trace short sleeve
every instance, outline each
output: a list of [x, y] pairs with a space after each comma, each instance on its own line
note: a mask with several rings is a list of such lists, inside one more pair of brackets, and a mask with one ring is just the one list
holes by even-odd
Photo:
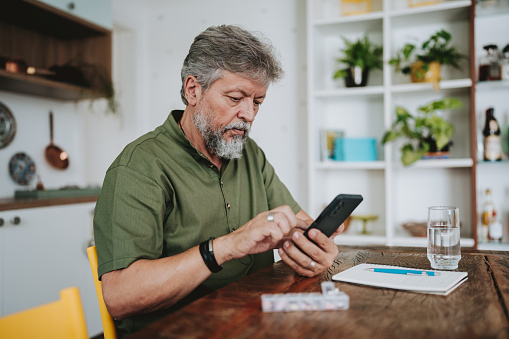
[[118, 166], [110, 169], [106, 175], [101, 193], [95, 208], [94, 219], [94, 231], [98, 253], [98, 270], [99, 276], [110, 271], [125, 268], [138, 259], [155, 259], [160, 257], [163, 251], [163, 224], [166, 208], [165, 195], [162, 188], [155, 182], [144, 175], [126, 166]]

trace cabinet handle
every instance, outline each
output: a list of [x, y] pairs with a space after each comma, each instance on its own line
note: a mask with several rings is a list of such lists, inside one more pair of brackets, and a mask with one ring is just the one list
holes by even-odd
[[10, 220], [11, 224], [15, 225], [19, 225], [21, 221], [20, 217], [16, 216], [14, 217]]
[[4, 223], [5, 223], [3, 218], [0, 218], [0, 227], [4, 225]]
[[75, 8], [75, 4], [74, 2], [70, 2], [67, 4], [67, 8], [70, 10], [74, 10]]

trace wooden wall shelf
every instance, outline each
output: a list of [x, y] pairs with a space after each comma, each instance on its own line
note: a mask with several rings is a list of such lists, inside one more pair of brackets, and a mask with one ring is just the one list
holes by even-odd
[[5, 211], [30, 208], [43, 207], [55, 206], [73, 204], [93, 202], [97, 202], [98, 196], [96, 195], [94, 196], [87, 196], [67, 198], [58, 198], [36, 199], [24, 199], [6, 198], [0, 199], [0, 211]]
[[[39, 1], [31, 0], [19, 0], [0, 3], [0, 56], [8, 58], [22, 59], [29, 66], [46, 69], [56, 65], [61, 66], [73, 60], [80, 60], [84, 63], [98, 65], [105, 68], [107, 73], [111, 79], [112, 59], [112, 35], [110, 30], [54, 8]], [[10, 73], [0, 70], [0, 90], [63, 100], [76, 100], [105, 97], [103, 93], [95, 90], [34, 76], [16, 73]]]
[[10, 73], [0, 69], [0, 90], [3, 90], [32, 95], [63, 100], [79, 100], [104, 97], [104, 94], [90, 89], [81, 87], [66, 83], [49, 80], [39, 76]]

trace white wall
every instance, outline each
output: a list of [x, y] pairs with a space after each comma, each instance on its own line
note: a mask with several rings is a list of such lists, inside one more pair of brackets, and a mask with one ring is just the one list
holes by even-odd
[[[180, 70], [189, 47], [196, 35], [211, 25], [228, 24], [238, 24], [249, 30], [261, 32], [272, 41], [279, 53], [286, 73], [285, 78], [271, 87], [253, 126], [252, 136], [264, 150], [282, 180], [302, 206], [306, 208], [305, 169], [305, 4], [304, 0], [255, 1], [219, 0], [214, 1], [198, 0], [181, 1], [177, 0], [113, 0], [114, 31], [113, 40], [113, 70], [116, 89], [121, 105], [121, 115], [105, 114], [104, 100], [74, 102], [67, 102], [0, 91], [0, 100], [9, 107], [15, 116], [18, 127], [17, 135], [9, 146], [0, 150], [0, 198], [12, 197], [15, 189], [23, 188], [12, 181], [9, 175], [7, 165], [13, 154], [20, 151], [26, 152], [36, 162], [37, 170], [47, 188], [56, 188], [66, 185], [101, 185], [107, 167], [126, 144], [163, 123], [171, 109], [184, 109], [180, 96]], [[55, 143], [70, 153], [70, 167], [63, 171], [51, 168], [44, 159], [44, 150], [49, 142], [49, 122], [48, 114], [51, 109], [55, 115]], [[29, 187], [35, 187], [35, 181]]]
[[[259, 31], [272, 41], [280, 55], [286, 74], [284, 79], [271, 87], [253, 126], [252, 136], [263, 149], [280, 177], [304, 209], [306, 205], [305, 174], [305, 61], [305, 0], [256, 1], [220, 0], [213, 1], [197, 0], [182, 1], [174, 0], [113, 0], [113, 8], [115, 29], [122, 27], [124, 37], [133, 36], [132, 40], [124, 39], [125, 44], [116, 48], [115, 52], [123, 55], [116, 58], [116, 63], [123, 64], [122, 58], [133, 58], [134, 68], [117, 69], [120, 74], [131, 72], [136, 74], [137, 81], [130, 83], [120, 83], [121, 86], [133, 85], [132, 92], [136, 94], [142, 104], [134, 107], [139, 111], [134, 113], [149, 131], [162, 123], [171, 110], [185, 108], [180, 98], [180, 71], [184, 59], [195, 36], [211, 25], [230, 24], [237, 24], [251, 31]], [[132, 115], [133, 105], [124, 108], [125, 115]]]
[[[111, 129], [112, 135], [116, 134], [115, 130], [120, 130], [116, 121], [120, 119], [104, 115], [104, 100], [78, 102], [80, 103], [62, 101], [23, 95], [4, 91], [0, 91], [0, 101], [10, 109], [16, 120], [17, 131], [12, 143], [0, 150], [0, 198], [12, 197], [16, 189], [34, 188], [36, 183], [35, 178], [29, 186], [22, 186], [15, 183], [9, 175], [8, 165], [11, 158], [15, 153], [24, 152], [35, 162], [37, 173], [41, 178], [46, 188], [57, 188], [69, 185], [85, 186], [90, 185], [98, 185], [102, 182], [89, 177], [87, 169], [94, 166], [103, 167], [105, 166], [93, 160], [88, 165], [87, 153], [96, 153], [89, 148], [95, 143], [93, 138], [85, 139], [85, 129], [88, 125], [87, 121], [94, 120], [96, 124], [101, 125], [111, 120], [116, 120]], [[54, 169], [46, 162], [44, 152], [50, 142], [49, 115], [50, 110], [54, 112], [54, 144], [60, 147], [69, 153], [69, 167], [65, 170]], [[107, 154], [112, 145], [106, 142], [97, 153]]]

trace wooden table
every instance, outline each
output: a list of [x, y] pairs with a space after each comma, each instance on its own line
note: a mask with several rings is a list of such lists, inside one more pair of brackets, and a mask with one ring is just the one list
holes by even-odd
[[388, 247], [373, 248], [347, 247], [341, 246], [339, 255], [330, 269], [319, 277], [305, 278], [297, 275], [282, 262], [277, 263], [218, 290], [178, 311], [163, 318], [132, 336], [132, 338], [353, 338], [428, 338], [432, 339], [447, 338], [509, 338], [509, 252], [494, 252], [463, 250], [459, 271], [468, 271], [468, 280], [447, 296], [428, 295], [335, 282], [336, 287], [350, 295], [350, 309], [342, 311], [318, 311], [265, 313], [261, 309], [261, 293], [311, 292], [321, 292], [320, 282], [331, 279], [331, 275], [361, 263], [374, 263], [430, 269], [425, 249], [394, 248]]

